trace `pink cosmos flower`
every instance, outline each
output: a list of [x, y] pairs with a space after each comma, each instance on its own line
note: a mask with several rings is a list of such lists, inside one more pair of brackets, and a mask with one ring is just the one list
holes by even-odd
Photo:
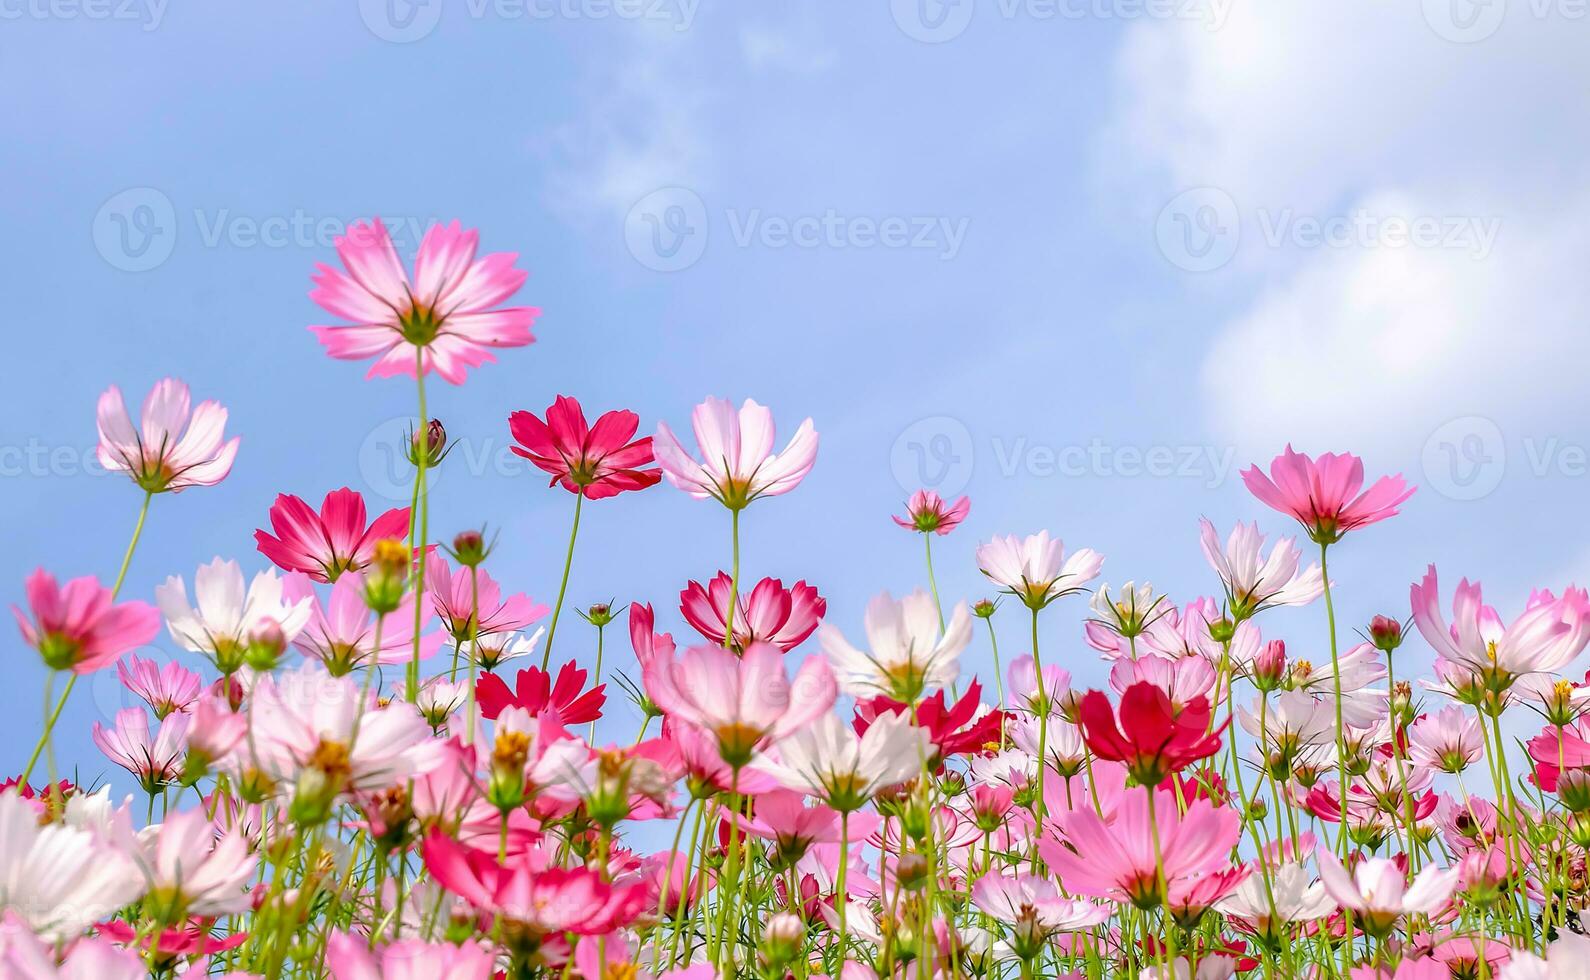
[[1011, 929], [1011, 948], [1021, 960], [1030, 961], [1040, 955], [1055, 933], [1084, 930], [1107, 920], [1112, 913], [1108, 905], [1061, 897], [1054, 882], [1036, 875], [1024, 873], [1008, 874], [992, 872], [983, 875], [974, 883], [971, 893], [972, 901], [979, 910]]
[[149, 704], [159, 720], [174, 712], [187, 712], [200, 695], [203, 683], [201, 677], [175, 661], [169, 661], [163, 666], [158, 666], [154, 660], [146, 660], [133, 655], [117, 663], [118, 675], [123, 686]]
[[[1122, 796], [1111, 824], [1089, 807], [1081, 807], [1060, 818], [1067, 844], [1049, 840], [1039, 841], [1040, 854], [1071, 893], [1131, 902], [1145, 911], [1165, 901], [1157, 883], [1154, 837], [1151, 829], [1146, 791], [1131, 791]], [[1159, 789], [1155, 813], [1167, 887], [1174, 889], [1183, 880], [1228, 869], [1229, 855], [1242, 830], [1238, 813], [1229, 807], [1217, 807], [1203, 799], [1192, 801], [1181, 816], [1173, 793]]]
[[429, 943], [414, 939], [397, 940], [377, 950], [370, 950], [370, 940], [339, 931], [331, 933], [326, 946], [326, 964], [334, 980], [488, 980], [493, 975], [494, 959], [492, 951], [479, 943], [471, 942], [456, 946], [447, 942]]
[[190, 721], [186, 733], [186, 744], [190, 763], [200, 763], [205, 766], [226, 756], [237, 744], [246, 732], [248, 718], [244, 715], [233, 711], [227, 702], [212, 693], [207, 693], [195, 701], [191, 708]]
[[1148, 683], [1162, 691], [1169, 700], [1173, 711], [1179, 712], [1196, 698], [1202, 697], [1211, 704], [1218, 705], [1223, 701], [1215, 690], [1217, 669], [1201, 657], [1181, 658], [1173, 661], [1157, 656], [1148, 656], [1137, 660], [1117, 660], [1111, 670], [1109, 679], [1112, 688], [1122, 696], [1135, 683]]
[[278, 496], [269, 513], [275, 536], [261, 529], [254, 532], [258, 550], [280, 568], [304, 573], [319, 582], [333, 582], [345, 571], [362, 569], [371, 562], [376, 541], [384, 539], [404, 539], [407, 535], [410, 514], [408, 508], [393, 508], [366, 525], [366, 505], [360, 494], [345, 487], [327, 494], [318, 513], [299, 497], [285, 494]]
[[1445, 707], [1436, 714], [1421, 716], [1407, 730], [1409, 758], [1415, 765], [1452, 773], [1460, 772], [1483, 756], [1483, 737], [1478, 719], [1454, 705]]
[[250, 907], [250, 885], [259, 860], [241, 831], [222, 831], [199, 809], [170, 814], [162, 823], [145, 831], [140, 846], [132, 855], [145, 875], [148, 892], [145, 909], [167, 925], [179, 922], [189, 915], [212, 917], [241, 913]]
[[632, 648], [643, 671], [656, 658], [673, 659], [676, 647], [671, 634], [658, 634], [654, 632], [655, 616], [651, 606], [643, 603], [632, 603], [630, 607], [629, 626]]
[[936, 491], [922, 489], [915, 492], [906, 504], [906, 516], [892, 516], [896, 524], [909, 530], [946, 535], [955, 529], [966, 517], [970, 508], [969, 498], [963, 495], [952, 504], [947, 504]]
[[1321, 849], [1318, 858], [1321, 880], [1327, 893], [1343, 908], [1352, 911], [1356, 920], [1365, 931], [1375, 935], [1384, 935], [1401, 916], [1411, 914], [1433, 915], [1444, 907], [1458, 885], [1460, 869], [1428, 866], [1409, 884], [1405, 873], [1394, 861], [1382, 858], [1361, 859], [1351, 875], [1333, 854]]
[[503, 599], [499, 584], [483, 570], [476, 569], [473, 583], [470, 569], [464, 566], [452, 571], [445, 559], [433, 552], [427, 558], [425, 582], [434, 609], [456, 642], [469, 640], [471, 616], [478, 610], [477, 633], [482, 636], [519, 630], [546, 615], [550, 610], [523, 594], [515, 594]]
[[47, 666], [56, 670], [69, 669], [79, 674], [91, 673], [115, 661], [123, 653], [151, 642], [161, 626], [159, 613], [147, 603], [132, 601], [115, 604], [110, 590], [101, 586], [95, 577], [87, 576], [69, 581], [63, 589], [52, 575], [40, 567], [26, 580], [25, 589], [31, 620], [17, 605], [12, 608], [25, 642], [37, 649]]
[[736, 767], [747, 764], [756, 748], [769, 739], [775, 740], [803, 727], [828, 711], [837, 696], [836, 682], [827, 661], [813, 657], [804, 661], [792, 679], [786, 678], [783, 654], [769, 643], [755, 643], [740, 656], [718, 647], [696, 647], [686, 650], [679, 659], [658, 657], [643, 671], [644, 690], [662, 711], [715, 734], [723, 758]]
[[[311, 599], [308, 620], [292, 644], [307, 656], [321, 661], [332, 675], [340, 676], [364, 665], [407, 663], [412, 655], [415, 614], [413, 593], [405, 594], [398, 608], [381, 619], [380, 646], [375, 646], [377, 618], [372, 614], [364, 598], [364, 580], [361, 572], [349, 571], [338, 576], [331, 588], [329, 599], [323, 601], [305, 579], [296, 575], [287, 576], [284, 591], [289, 602], [307, 598]], [[434, 655], [448, 637], [441, 630], [421, 635], [420, 654], [422, 659]], [[430, 620], [431, 605], [427, 603], [423, 610], [422, 627]]]
[[19, 980], [145, 980], [150, 974], [146, 965], [135, 952], [122, 948], [106, 937], [86, 937], [74, 942], [58, 964], [55, 946], [34, 935], [20, 919], [9, 914], [0, 926], [0, 975]]
[[473, 850], [434, 832], [425, 839], [422, 850], [425, 865], [437, 882], [484, 912], [541, 935], [572, 932], [578, 935], [599, 935], [628, 924], [648, 906], [649, 890], [642, 882], [621, 885], [605, 882], [600, 873], [584, 867], [570, 868], [548, 867], [548, 856], [534, 849], [505, 865], [498, 864], [496, 853]]
[[1363, 461], [1355, 455], [1326, 453], [1315, 459], [1293, 451], [1289, 444], [1283, 453], [1272, 461], [1268, 478], [1255, 464], [1241, 474], [1250, 492], [1263, 503], [1298, 520], [1315, 543], [1332, 544], [1349, 531], [1397, 515], [1399, 505], [1411, 496], [1416, 488], [1408, 486], [1401, 475], [1382, 477], [1360, 494], [1364, 479]]
[[540, 310], [532, 307], [492, 308], [520, 289], [528, 274], [513, 267], [517, 253], [493, 253], [476, 261], [478, 231], [463, 231], [459, 223], [431, 225], [418, 249], [412, 279], [404, 270], [385, 226], [378, 217], [368, 223], [358, 222], [334, 243], [347, 272], [319, 263], [310, 296], [320, 307], [352, 324], [310, 326], [331, 357], [348, 360], [377, 358], [366, 377], [414, 376], [433, 371], [452, 384], [462, 384], [468, 370], [496, 360], [492, 349], [524, 346], [534, 342], [531, 327]]
[[1439, 587], [1435, 567], [1430, 565], [1422, 582], [1409, 586], [1415, 624], [1439, 657], [1479, 674], [1492, 688], [1505, 689], [1516, 675], [1559, 670], [1576, 657], [1590, 641], [1590, 597], [1585, 590], [1569, 586], [1560, 600], [1547, 590], [1533, 591], [1523, 613], [1505, 628], [1495, 609], [1483, 603], [1479, 582], [1460, 581], [1453, 604], [1454, 620], [1449, 627], [1440, 609]]
[[148, 716], [141, 707], [131, 707], [117, 711], [114, 728], [108, 728], [96, 721], [92, 729], [92, 739], [107, 757], [132, 773], [147, 792], [153, 793], [162, 787], [176, 782], [182, 772], [182, 764], [186, 749], [186, 734], [192, 718], [184, 713], [172, 713], [162, 720], [157, 733], [151, 733]]
[[[803, 580], [787, 590], [779, 579], [764, 578], [748, 592], [742, 591], [737, 595], [732, 646], [741, 650], [756, 642], [767, 642], [786, 652], [794, 649], [815, 631], [827, 609], [827, 600]], [[689, 624], [714, 644], [724, 646], [731, 577], [721, 570], [705, 588], [693, 580], [680, 592], [681, 613]]]
[[652, 445], [656, 460], [671, 483], [697, 499], [713, 498], [733, 510], [740, 510], [758, 497], [782, 494], [794, 489], [814, 465], [819, 440], [811, 419], [804, 420], [782, 453], [773, 453], [775, 431], [771, 411], [748, 398], [737, 412], [729, 401], [710, 397], [693, 409], [692, 422], [702, 461], [692, 458], [666, 423], [661, 421]]
[[1242, 620], [1268, 607], [1305, 605], [1322, 595], [1324, 582], [1319, 566], [1313, 563], [1299, 573], [1300, 553], [1291, 538], [1280, 538], [1267, 557], [1262, 554], [1266, 536], [1258, 531], [1258, 522], [1250, 524], [1237, 523], [1223, 545], [1211, 521], [1200, 519], [1201, 543], [1205, 558], [1221, 579], [1234, 617]]
[[20, 920], [28, 931], [49, 942], [64, 942], [77, 938], [95, 922], [112, 915], [142, 894], [143, 879], [118, 842], [79, 821], [59, 821], [42, 826], [32, 805], [13, 791], [0, 793], [0, 912]]
[[552, 476], [551, 483], [593, 500], [654, 486], [661, 478], [661, 470], [644, 468], [653, 464], [652, 437], [633, 439], [640, 421], [636, 413], [625, 410], [608, 411], [600, 416], [593, 427], [588, 425], [578, 400], [560, 395], [545, 412], [545, 421], [528, 411], [515, 411], [509, 418], [510, 431], [519, 445], [512, 447], [513, 453], [527, 459]]
[[99, 436], [97, 458], [107, 470], [126, 473], [147, 493], [178, 492], [189, 487], [217, 485], [230, 473], [241, 440], [236, 437], [223, 443], [228, 411], [217, 402], [208, 400], [191, 409], [189, 391], [182, 381], [170, 377], [157, 383], [143, 403], [141, 425], [135, 428], [127, 412], [119, 387], [111, 386], [99, 398], [97, 413]]

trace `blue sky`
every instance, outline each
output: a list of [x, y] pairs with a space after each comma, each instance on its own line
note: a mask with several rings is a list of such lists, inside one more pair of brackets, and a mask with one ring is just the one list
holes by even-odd
[[[796, 493], [752, 506], [745, 523], [745, 573], [813, 581], [830, 601], [830, 620], [856, 634], [867, 598], [924, 584], [919, 543], [887, 519], [918, 482], [973, 496], [971, 519], [936, 551], [946, 596], [986, 594], [971, 557], [978, 539], [1044, 529], [1107, 554], [1106, 580], [1149, 579], [1183, 602], [1215, 585], [1197, 549], [1197, 517], [1293, 532], [1245, 494], [1236, 471], [1281, 449], [1360, 451], [1374, 472], [1402, 472], [1422, 487], [1400, 518], [1355, 535], [1332, 556], [1344, 626], [1407, 610], [1407, 586], [1434, 560], [1448, 583], [1479, 576], [1508, 615], [1532, 586], [1590, 579], [1590, 553], [1575, 521], [1586, 492], [1586, 218], [1584, 21], [1569, 3], [1427, 0], [1421, 4], [1099, 0], [871, 0], [848, 4], [582, 0], [314, 3], [0, 2], [0, 78], [16, 96], [0, 108], [9, 336], [0, 433], [0, 488], [8, 520], [0, 578], [13, 602], [33, 567], [112, 578], [139, 503], [131, 484], [88, 472], [96, 394], [116, 382], [134, 399], [167, 374], [228, 405], [243, 451], [225, 484], [157, 500], [125, 593], [136, 597], [218, 555], [264, 568], [251, 539], [277, 493], [393, 492], [382, 455], [413, 409], [413, 386], [325, 358], [304, 326], [322, 318], [305, 293], [335, 229], [381, 214], [409, 247], [429, 220], [458, 218], [532, 272], [520, 298], [543, 309], [537, 343], [477, 372], [463, 388], [432, 385], [432, 409], [463, 442], [436, 484], [431, 526], [442, 536], [485, 522], [503, 532], [493, 574], [545, 602], [555, 592], [572, 500], [504, 455], [508, 412], [543, 409], [558, 393], [679, 423], [705, 394], [772, 405], [786, 434], [809, 414], [823, 437], [817, 468]], [[728, 564], [727, 514], [664, 487], [589, 507], [570, 602], [651, 600], [677, 635], [676, 591]], [[81, 688], [60, 729], [59, 757], [88, 779], [108, 772], [87, 731], [120, 703], [112, 671]], [[1, 729], [18, 770], [36, 730], [43, 668], [17, 640]], [[1046, 656], [1101, 684], [1076, 601], [1047, 617]], [[1315, 606], [1268, 622], [1299, 656], [1323, 655], [1323, 609]], [[588, 659], [592, 636], [570, 619], [558, 646]], [[1003, 653], [1020, 653], [1020, 625], [1006, 617]], [[1429, 659], [1415, 640], [1404, 673]]]

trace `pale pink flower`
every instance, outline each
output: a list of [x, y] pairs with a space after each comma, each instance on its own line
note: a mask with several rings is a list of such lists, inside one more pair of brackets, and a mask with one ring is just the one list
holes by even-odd
[[903, 782], [917, 774], [934, 751], [928, 731], [914, 727], [905, 711], [881, 715], [860, 735], [834, 715], [826, 713], [776, 743], [774, 756], [761, 761], [757, 767], [778, 779], [787, 787], [815, 796], [839, 811], [853, 811], [866, 804], [879, 789]]
[[132, 773], [147, 792], [153, 793], [162, 787], [176, 782], [182, 772], [187, 733], [192, 717], [183, 713], [172, 713], [162, 720], [157, 733], [151, 733], [147, 713], [140, 707], [131, 707], [117, 711], [114, 728], [108, 728], [96, 721], [92, 729], [92, 739], [107, 757]]
[[757, 498], [782, 494], [794, 489], [809, 472], [815, 460], [819, 441], [811, 419], [804, 420], [782, 453], [774, 453], [775, 428], [770, 410], [748, 398], [737, 412], [727, 400], [710, 397], [693, 409], [692, 424], [702, 460], [692, 457], [665, 421], [660, 423], [652, 446], [656, 461], [672, 484], [698, 499], [714, 498], [733, 510], [741, 509]]
[[[787, 652], [804, 642], [817, 627], [826, 611], [827, 603], [813, 587], [801, 580], [787, 590], [780, 579], [764, 578], [752, 588], [738, 592], [735, 605], [733, 646], [740, 650], [755, 642], [768, 642]], [[719, 645], [725, 645], [731, 577], [720, 571], [705, 587], [692, 580], [680, 594], [681, 612], [687, 622], [708, 640]]]
[[1483, 756], [1483, 736], [1478, 719], [1456, 706], [1447, 706], [1435, 714], [1423, 716], [1413, 722], [1407, 732], [1409, 757], [1415, 765], [1457, 774]]
[[1012, 706], [1028, 711], [1035, 715], [1052, 714], [1071, 690], [1072, 674], [1057, 664], [1047, 664], [1043, 666], [1041, 694], [1038, 675], [1033, 657], [1028, 653], [1012, 661], [1007, 671], [1007, 698]]
[[1339, 540], [1346, 532], [1397, 515], [1399, 505], [1411, 496], [1416, 488], [1408, 486], [1400, 475], [1381, 477], [1369, 489], [1360, 493], [1364, 480], [1363, 460], [1351, 454], [1324, 453], [1315, 460], [1288, 447], [1272, 461], [1268, 478], [1254, 465], [1241, 474], [1250, 492], [1263, 503], [1298, 520], [1316, 543], [1329, 544]]
[[78, 674], [90, 673], [110, 664], [124, 652], [148, 644], [159, 630], [159, 613], [146, 603], [133, 601], [115, 604], [110, 590], [101, 586], [96, 578], [87, 576], [69, 581], [64, 588], [42, 567], [28, 577], [25, 587], [31, 618], [15, 605], [12, 609], [25, 642], [37, 649], [47, 666], [58, 671], [69, 669]]
[[971, 900], [980, 911], [1011, 928], [1011, 947], [1019, 959], [1030, 961], [1038, 956], [1055, 933], [1085, 930], [1107, 920], [1111, 914], [1110, 907], [1103, 904], [1062, 897], [1054, 882], [1036, 875], [1019, 872], [1015, 874], [992, 872], [983, 875], [972, 885]]
[[909, 530], [946, 535], [952, 531], [966, 518], [970, 508], [969, 498], [963, 495], [952, 504], [947, 503], [936, 491], [922, 489], [915, 492], [906, 504], [906, 516], [894, 516], [893, 520], [901, 527]]
[[1300, 553], [1292, 538], [1281, 538], [1266, 557], [1262, 553], [1266, 537], [1259, 531], [1257, 522], [1250, 524], [1237, 523], [1223, 545], [1211, 521], [1200, 519], [1200, 540], [1206, 559], [1222, 581], [1231, 610], [1236, 618], [1244, 619], [1268, 607], [1306, 605], [1322, 595], [1324, 583], [1319, 564], [1311, 564], [1299, 573]]
[[[334, 676], [346, 674], [357, 668], [377, 664], [407, 663], [412, 656], [415, 619], [414, 595], [406, 592], [395, 611], [380, 618], [380, 646], [376, 647], [377, 619], [364, 600], [364, 578], [361, 572], [349, 571], [340, 575], [331, 587], [329, 599], [323, 602], [302, 576], [287, 576], [285, 592], [289, 601], [308, 600], [311, 604], [307, 621], [292, 644], [307, 656], [320, 660]], [[448, 637], [437, 629], [420, 637], [421, 659], [434, 655]], [[428, 601], [423, 607], [422, 628], [431, 618], [431, 605]]]
[[74, 942], [57, 964], [56, 948], [33, 934], [22, 920], [9, 913], [0, 925], [0, 973], [12, 980], [146, 980], [149, 974], [146, 964], [134, 951], [122, 948], [104, 937], [87, 937]]
[[377, 950], [370, 950], [370, 940], [338, 931], [329, 936], [326, 951], [326, 964], [334, 980], [489, 980], [494, 970], [494, 957], [491, 950], [475, 941], [457, 945], [446, 942], [429, 943], [413, 939], [395, 941]]
[[249, 889], [259, 861], [243, 834], [236, 830], [222, 831], [199, 809], [170, 814], [162, 823], [145, 829], [140, 835], [141, 847], [132, 854], [146, 880], [145, 910], [167, 924], [178, 923], [188, 916], [215, 917], [243, 912], [250, 907]]
[[91, 924], [110, 916], [142, 895], [143, 878], [127, 854], [105, 834], [66, 821], [40, 826], [37, 811], [14, 791], [0, 792], [0, 909], [20, 918], [30, 930], [49, 942], [64, 942], [80, 936]]
[[425, 582], [433, 608], [456, 642], [464, 642], [470, 638], [472, 614], [477, 618], [474, 631], [478, 636], [516, 631], [545, 616], [550, 610], [524, 594], [513, 594], [504, 599], [499, 584], [483, 570], [476, 569], [472, 583], [471, 569], [462, 566], [453, 571], [444, 558], [433, 552], [426, 559]]
[[407, 508], [390, 509], [366, 525], [366, 505], [360, 494], [346, 487], [327, 493], [319, 513], [297, 496], [283, 494], [278, 496], [269, 513], [273, 534], [256, 529], [255, 538], [259, 551], [279, 567], [290, 572], [302, 572], [320, 582], [334, 581], [345, 571], [362, 569], [371, 562], [376, 542], [385, 539], [403, 540], [407, 537], [410, 514]]
[[1504, 689], [1518, 675], [1559, 670], [1576, 657], [1590, 640], [1590, 597], [1585, 590], [1568, 586], [1560, 600], [1547, 590], [1532, 592], [1524, 612], [1505, 628], [1495, 609], [1483, 603], [1480, 584], [1461, 580], [1453, 602], [1453, 621], [1449, 627], [1440, 609], [1439, 587], [1435, 567], [1430, 565], [1423, 580], [1409, 587], [1414, 619], [1422, 635], [1441, 658], [1479, 674], [1491, 686]]
[[331, 357], [349, 360], [377, 358], [366, 377], [416, 376], [416, 371], [434, 372], [453, 384], [462, 384], [468, 370], [496, 360], [492, 349], [524, 346], [534, 342], [531, 328], [539, 310], [532, 307], [492, 308], [520, 289], [528, 274], [514, 267], [517, 253], [492, 253], [477, 261], [478, 231], [464, 231], [458, 222], [430, 226], [416, 253], [412, 278], [404, 270], [385, 226], [377, 217], [368, 223], [358, 221], [334, 243], [347, 272], [318, 263], [311, 297], [320, 307], [352, 324], [310, 326]]
[[1218, 704], [1223, 700], [1215, 690], [1217, 678], [1216, 668], [1201, 657], [1188, 657], [1172, 660], [1157, 656], [1149, 656], [1136, 660], [1117, 660], [1110, 672], [1110, 686], [1119, 694], [1124, 694], [1134, 683], [1145, 682], [1163, 690], [1177, 712], [1197, 697], [1203, 697], [1212, 704]]
[[187, 589], [182, 576], [172, 576], [154, 591], [172, 636], [184, 649], [207, 655], [221, 664], [235, 664], [255, 633], [274, 624], [282, 634], [290, 642], [307, 623], [311, 610], [310, 597], [284, 598], [284, 580], [273, 570], [259, 571], [245, 589], [244, 575], [238, 563], [218, 558], [196, 570], [194, 586], [194, 605], [189, 604]]
[[822, 651], [834, 669], [840, 689], [860, 699], [881, 695], [903, 703], [914, 703], [930, 690], [948, 687], [959, 675], [959, 657], [971, 640], [971, 616], [965, 602], [957, 603], [947, 625], [941, 626], [937, 602], [926, 592], [920, 589], [897, 601], [887, 591], [874, 597], [867, 605], [863, 622], [869, 648], [866, 652], [853, 647], [837, 627], [826, 623], [818, 633]]
[[1156, 824], [1166, 886], [1173, 888], [1182, 880], [1229, 869], [1229, 856], [1241, 833], [1239, 814], [1229, 807], [1216, 807], [1204, 799], [1190, 801], [1185, 814], [1179, 814], [1174, 794], [1160, 789], [1151, 825], [1145, 791], [1134, 789], [1123, 795], [1109, 823], [1090, 807], [1081, 807], [1059, 818], [1067, 845], [1050, 840], [1040, 841], [1039, 849], [1051, 870], [1075, 894], [1129, 901], [1146, 910], [1164, 901], [1156, 880], [1156, 859], [1152, 825]]
[[1240, 884], [1233, 893], [1217, 904], [1218, 909], [1227, 915], [1238, 918], [1261, 934], [1269, 933], [1274, 924], [1323, 919], [1335, 906], [1323, 885], [1313, 879], [1305, 867], [1297, 863], [1286, 863], [1271, 870], [1268, 879], [1261, 875], [1252, 875]]
[[193, 704], [186, 736], [187, 751], [190, 757], [206, 766], [225, 757], [239, 743], [247, 728], [247, 719], [245, 715], [233, 711], [227, 702], [212, 693], [206, 693]]
[[997, 537], [978, 547], [976, 555], [980, 570], [998, 586], [1016, 596], [1031, 608], [1038, 609], [1063, 596], [1080, 590], [1099, 574], [1104, 558], [1090, 549], [1082, 549], [1067, 557], [1061, 539], [1051, 539], [1046, 530], [1022, 539], [1013, 536]]
[[107, 470], [126, 473], [147, 493], [178, 492], [189, 487], [216, 485], [230, 473], [241, 439], [223, 440], [228, 411], [214, 400], [191, 407], [188, 387], [178, 379], [168, 378], [156, 383], [143, 404], [140, 426], [135, 428], [128, 414], [119, 388], [113, 385], [100, 396], [97, 411], [99, 461]]
[[815, 656], [804, 661], [792, 679], [786, 677], [783, 654], [769, 643], [752, 644], [741, 657], [719, 647], [693, 647], [678, 658], [658, 656], [643, 672], [644, 688], [654, 703], [666, 713], [711, 732], [718, 739], [720, 752], [732, 765], [743, 766], [764, 741], [778, 739], [805, 726], [829, 710], [837, 694], [834, 676], [827, 662]]
[[1429, 866], [1423, 869], [1410, 885], [1404, 871], [1389, 859], [1371, 857], [1362, 859], [1350, 875], [1333, 854], [1321, 849], [1318, 857], [1321, 879], [1326, 891], [1342, 908], [1353, 912], [1356, 920], [1367, 932], [1383, 936], [1401, 916], [1413, 914], [1433, 915], [1445, 907], [1459, 883], [1460, 869]]
[[117, 664], [118, 675], [124, 687], [145, 701], [160, 719], [173, 712], [186, 712], [199, 697], [203, 683], [202, 678], [175, 661], [169, 661], [160, 667], [153, 659], [145, 660], [133, 655]]

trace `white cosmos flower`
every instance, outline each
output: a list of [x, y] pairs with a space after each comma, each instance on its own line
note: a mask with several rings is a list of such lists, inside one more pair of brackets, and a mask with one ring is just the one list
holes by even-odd
[[1067, 557], [1061, 539], [1051, 539], [1047, 531], [1021, 539], [1014, 536], [996, 537], [977, 548], [977, 560], [981, 571], [998, 586], [1015, 595], [1031, 608], [1042, 608], [1058, 598], [1080, 589], [1099, 574], [1104, 558], [1090, 549], [1082, 549]]
[[0, 913], [14, 914], [39, 936], [53, 943], [75, 939], [96, 922], [109, 917], [143, 894], [143, 879], [129, 856], [107, 836], [63, 821], [40, 827], [37, 812], [12, 789], [0, 794]]
[[1304, 606], [1321, 595], [1325, 585], [1319, 564], [1312, 564], [1299, 574], [1300, 553], [1292, 538], [1281, 538], [1267, 557], [1262, 554], [1266, 536], [1259, 532], [1257, 523], [1236, 525], [1223, 546], [1213, 525], [1206, 519], [1201, 519], [1201, 542], [1206, 559], [1222, 580], [1232, 609], [1244, 619], [1262, 609], [1274, 606]]
[[134, 854], [146, 879], [151, 900], [158, 903], [162, 912], [172, 916], [191, 915], [214, 917], [239, 913], [251, 907], [249, 889], [258, 861], [243, 833], [235, 829], [223, 833], [200, 809], [171, 814], [163, 823], [145, 828], [140, 835], [141, 848]]
[[1263, 932], [1271, 919], [1270, 895], [1274, 897], [1275, 917], [1284, 922], [1321, 919], [1333, 909], [1334, 903], [1322, 884], [1313, 880], [1305, 867], [1295, 863], [1289, 863], [1272, 870], [1267, 893], [1264, 879], [1259, 875], [1251, 875], [1230, 895], [1217, 904], [1217, 908], [1225, 914], [1239, 917], [1257, 924]]
[[860, 737], [834, 714], [826, 714], [776, 744], [775, 754], [757, 765], [789, 788], [815, 796], [842, 812], [858, 809], [882, 788], [905, 781], [918, 773], [933, 750], [927, 731], [912, 726], [906, 711], [881, 714]]
[[958, 657], [971, 640], [971, 617], [965, 602], [956, 604], [947, 626], [941, 629], [937, 605], [931, 596], [920, 589], [896, 602], [886, 591], [869, 602], [863, 622], [871, 652], [863, 652], [850, 644], [839, 629], [825, 623], [818, 635], [823, 652], [833, 666], [840, 689], [858, 698], [870, 698], [881, 694], [903, 703], [913, 703], [930, 689], [947, 687], [958, 675]]
[[188, 651], [229, 659], [238, 656], [256, 630], [274, 621], [289, 642], [303, 630], [311, 614], [312, 595], [290, 603], [283, 599], [283, 581], [273, 569], [259, 572], [245, 590], [244, 576], [239, 563], [218, 558], [196, 570], [194, 588], [195, 605], [189, 605], [186, 584], [181, 576], [172, 576], [156, 589], [156, 598], [173, 638]]

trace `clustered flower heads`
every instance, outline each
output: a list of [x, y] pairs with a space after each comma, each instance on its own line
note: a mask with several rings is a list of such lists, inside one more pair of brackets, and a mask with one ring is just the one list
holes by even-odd
[[[141, 514], [114, 582], [38, 569], [20, 585], [16, 621], [51, 678], [37, 744], [0, 788], [0, 978], [190, 977], [481, 980], [992, 978], [1586, 978], [1590, 955], [1581, 916], [1590, 900], [1590, 687], [1573, 673], [1590, 635], [1590, 596], [1577, 587], [1535, 591], [1509, 622], [1465, 579], [1445, 594], [1435, 569], [1412, 569], [1408, 615], [1375, 616], [1359, 644], [1335, 617], [1328, 570], [1350, 568], [1352, 541], [1406, 505], [1414, 489], [1391, 475], [1368, 485], [1357, 456], [1293, 452], [1243, 475], [1257, 500], [1299, 523], [1308, 541], [1268, 540], [1257, 523], [1189, 528], [1211, 571], [1182, 602], [1138, 579], [1106, 585], [1103, 555], [1050, 536], [991, 534], [950, 558], [982, 573], [987, 596], [940, 595], [932, 554], [966, 538], [971, 502], [918, 490], [892, 523], [922, 538], [924, 583], [831, 620], [825, 584], [760, 564], [758, 541], [741, 542], [740, 512], [796, 490], [815, 464], [820, 436], [807, 418], [780, 449], [771, 409], [708, 397], [691, 414], [692, 447], [664, 422], [645, 437], [633, 411], [592, 413], [562, 394], [543, 412], [504, 409], [502, 424], [570, 510], [567, 548], [547, 570], [546, 605], [500, 581], [495, 552], [523, 546], [476, 527], [434, 535], [426, 470], [447, 464], [447, 430], [424, 413], [427, 377], [460, 383], [504, 349], [530, 344], [536, 309], [505, 305], [526, 279], [510, 253], [477, 256], [477, 232], [435, 226], [406, 268], [379, 220], [356, 224], [336, 246], [343, 268], [320, 265], [311, 297], [341, 323], [311, 328], [334, 358], [372, 361], [371, 376], [410, 378], [417, 400], [413, 506], [374, 514], [335, 470], [321, 487], [284, 488], [255, 531], [258, 555], [204, 559], [165, 578], [147, 602], [122, 596], [144, 524]], [[679, 569], [677, 614], [654, 597], [585, 596], [553, 659], [582, 521], [612, 520], [618, 498], [669, 483], [679, 507], [722, 505], [731, 536], [718, 568]], [[240, 445], [214, 401], [191, 409], [185, 384], [157, 383], [134, 426], [114, 386], [99, 401], [100, 459], [135, 483], [144, 508], [174, 506], [164, 494], [224, 483]], [[101, 758], [71, 759], [62, 779], [51, 738], [79, 678], [114, 667], [127, 698], [90, 731]], [[1416, 633], [1435, 655], [1429, 677], [1400, 670]], [[1268, 635], [1276, 607], [1295, 607], [1288, 636]], [[987, 656], [995, 672], [985, 681], [966, 668]], [[94, 790], [73, 780], [109, 768]]]

